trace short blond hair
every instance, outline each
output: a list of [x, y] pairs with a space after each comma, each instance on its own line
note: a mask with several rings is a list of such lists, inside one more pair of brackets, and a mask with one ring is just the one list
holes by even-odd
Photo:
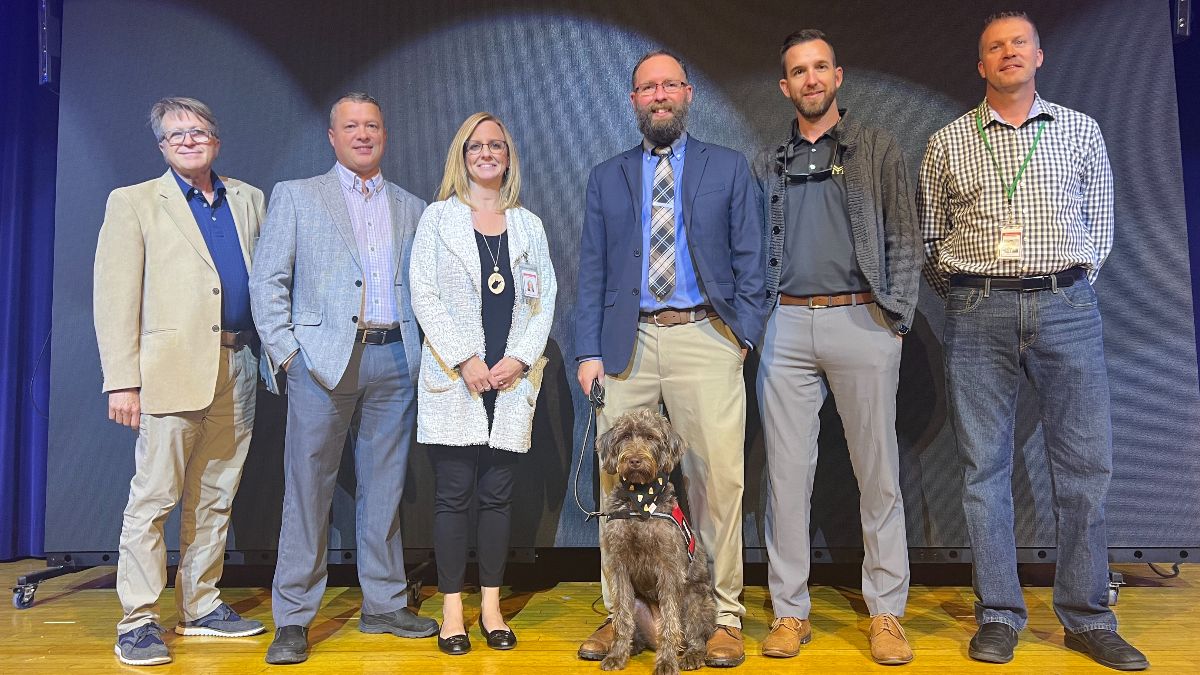
[[488, 121], [496, 123], [500, 128], [508, 148], [509, 164], [501, 183], [499, 208], [503, 210], [520, 206], [519, 194], [521, 182], [520, 165], [515, 144], [507, 128], [499, 118], [488, 112], [478, 112], [468, 117], [462, 124], [455, 135], [448, 150], [443, 176], [437, 195], [437, 200], [444, 200], [456, 195], [461, 202], [473, 207], [470, 201], [470, 181], [465, 159], [465, 145], [470, 137], [481, 123]]

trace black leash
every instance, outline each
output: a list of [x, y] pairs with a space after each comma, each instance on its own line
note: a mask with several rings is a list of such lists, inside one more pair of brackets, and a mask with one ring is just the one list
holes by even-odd
[[[597, 412], [604, 407], [604, 388], [596, 378], [592, 383], [588, 399], [590, 410], [587, 426], [581, 444], [579, 458], [574, 474], [573, 489], [574, 497], [578, 507], [585, 515], [585, 522], [606, 515], [600, 511], [590, 511], [583, 506], [578, 491], [579, 477], [582, 464], [587, 455], [588, 443], [588, 435], [593, 435], [593, 429], [598, 426]], [[593, 444], [597, 441], [593, 437]]]

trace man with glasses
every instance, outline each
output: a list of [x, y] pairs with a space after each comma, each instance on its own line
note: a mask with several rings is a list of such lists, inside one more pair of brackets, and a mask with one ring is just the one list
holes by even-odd
[[314, 621], [326, 586], [329, 515], [342, 453], [354, 419], [352, 444], [358, 484], [355, 491], [357, 567], [363, 594], [359, 631], [417, 638], [438, 633], [436, 621], [416, 615], [407, 608], [407, 590], [399, 512], [415, 418], [417, 372], [420, 361], [420, 339], [410, 303], [408, 264], [415, 228], [426, 203], [383, 178], [380, 168], [387, 140], [380, 103], [365, 93], [350, 93], [338, 99], [330, 109], [328, 138], [337, 159], [332, 169], [320, 176], [275, 185], [250, 284], [253, 313], [272, 372], [286, 370], [288, 406], [284, 461], [284, 505], [271, 600], [276, 633], [265, 657], [269, 664], [295, 664], [308, 659], [307, 627]]
[[114, 652], [127, 665], [152, 665], [171, 662], [169, 650], [161, 639], [157, 601], [166, 583], [166, 548], [162, 526], [177, 503], [181, 504], [180, 556], [175, 586], [179, 634], [240, 638], [264, 632], [262, 622], [244, 619], [220, 599], [216, 584], [221, 576], [229, 517], [249, 445], [255, 416], [258, 343], [251, 316], [247, 274], [263, 214], [263, 192], [236, 179], [218, 176], [212, 169], [220, 148], [217, 122], [208, 106], [192, 98], [165, 98], [151, 107], [150, 124], [169, 169], [159, 178], [111, 192], [98, 239], [94, 271], [94, 318], [110, 420], [138, 431], [132, 479], [120, 537], [116, 589], [124, 611]]
[[834, 392], [859, 490], [864, 549], [862, 592], [872, 618], [868, 634], [873, 658], [881, 664], [906, 664], [914, 658], [897, 618], [904, 613], [910, 580], [895, 423], [902, 336], [909, 331], [915, 310], [921, 259], [912, 190], [902, 151], [891, 133], [863, 123], [837, 106], [836, 96], [844, 75], [823, 32], [810, 29], [790, 34], [779, 49], [783, 74], [778, 86], [797, 111], [787, 140], [761, 154], [754, 168], [764, 199], [768, 247], [766, 266], [767, 296], [774, 308], [768, 320], [757, 380], [768, 472], [765, 530], [770, 588], [775, 619], [761, 648], [764, 656], [793, 657], [810, 638], [810, 502], [818, 455], [819, 413], [829, 390]]
[[985, 100], [931, 136], [921, 169], [918, 200], [930, 285], [945, 298], [944, 354], [948, 401], [962, 465], [964, 511], [972, 549], [977, 632], [970, 642], [968, 656], [981, 662], [1009, 662], [1028, 617], [1017, 569], [1012, 480], [1018, 392], [1027, 378], [1039, 395], [1042, 433], [1051, 478], [1058, 551], [1053, 596], [1054, 611], [1066, 630], [1065, 644], [1112, 669], [1139, 670], [1149, 667], [1146, 657], [1116, 633], [1116, 617], [1108, 605], [1108, 560], [1104, 505], [1112, 471], [1110, 402], [1101, 317], [1093, 284], [1114, 240], [1113, 179], [1101, 130], [1091, 117], [1040, 98], [1034, 77], [1044, 58], [1035, 26], [1024, 12], [1005, 12], [988, 17], [978, 41], [978, 73], [985, 82]]
[[[760, 343], [765, 317], [761, 224], [748, 164], [739, 152], [702, 142], [684, 132], [693, 90], [681, 60], [666, 51], [653, 51], [640, 59], [633, 70], [631, 100], [644, 140], [636, 146], [594, 167], [589, 178], [580, 250], [576, 336], [579, 383], [586, 395], [595, 381], [605, 386], [607, 401], [598, 418], [598, 434], [604, 433], [624, 411], [664, 405], [673, 425], [690, 446], [681, 463], [689, 514], [709, 555], [718, 606], [717, 629], [709, 641], [706, 662], [710, 666], [737, 666], [745, 659], [741, 630], [742, 553], [741, 508], [744, 480], [745, 393], [742, 368], [746, 352]], [[579, 649], [579, 657], [597, 661], [607, 656], [614, 634], [609, 619]], [[601, 493], [608, 494], [617, 483], [616, 475], [600, 474]], [[613, 610], [606, 582], [603, 589], [606, 609]]]

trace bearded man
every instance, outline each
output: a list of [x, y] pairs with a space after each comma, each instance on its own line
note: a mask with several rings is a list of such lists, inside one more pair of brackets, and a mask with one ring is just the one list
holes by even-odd
[[[660, 49], [644, 55], [634, 66], [630, 98], [643, 138], [638, 145], [594, 167], [589, 178], [581, 240], [575, 333], [579, 383], [586, 394], [597, 381], [606, 388], [606, 406], [598, 413], [597, 435], [603, 434], [624, 411], [664, 406], [673, 425], [689, 446], [681, 464], [690, 516], [702, 543], [708, 551], [718, 610], [717, 629], [707, 644], [707, 666], [737, 666], [745, 660], [741, 632], [742, 551], [741, 508], [744, 480], [745, 391], [742, 364], [748, 351], [760, 345], [766, 310], [763, 277], [761, 219], [747, 160], [737, 151], [703, 142], [685, 133], [688, 109], [695, 92], [680, 58]], [[611, 646], [613, 631], [610, 618], [579, 648], [580, 659], [602, 660]], [[601, 493], [606, 494], [618, 483], [617, 475], [600, 474]], [[612, 612], [607, 583], [603, 584], [605, 607]]]

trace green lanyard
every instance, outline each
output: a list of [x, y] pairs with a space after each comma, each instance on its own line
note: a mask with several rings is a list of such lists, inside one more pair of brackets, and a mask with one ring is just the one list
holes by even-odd
[[1011, 185], [1005, 183], [1002, 171], [995, 153], [990, 143], [982, 121], [982, 114], [977, 110], [975, 118], [979, 134], [991, 158], [994, 168], [1004, 190], [1007, 201], [1011, 207], [1014, 194], [1036, 148], [1045, 127], [1045, 120], [1040, 120], [1032, 146], [1022, 161]]

